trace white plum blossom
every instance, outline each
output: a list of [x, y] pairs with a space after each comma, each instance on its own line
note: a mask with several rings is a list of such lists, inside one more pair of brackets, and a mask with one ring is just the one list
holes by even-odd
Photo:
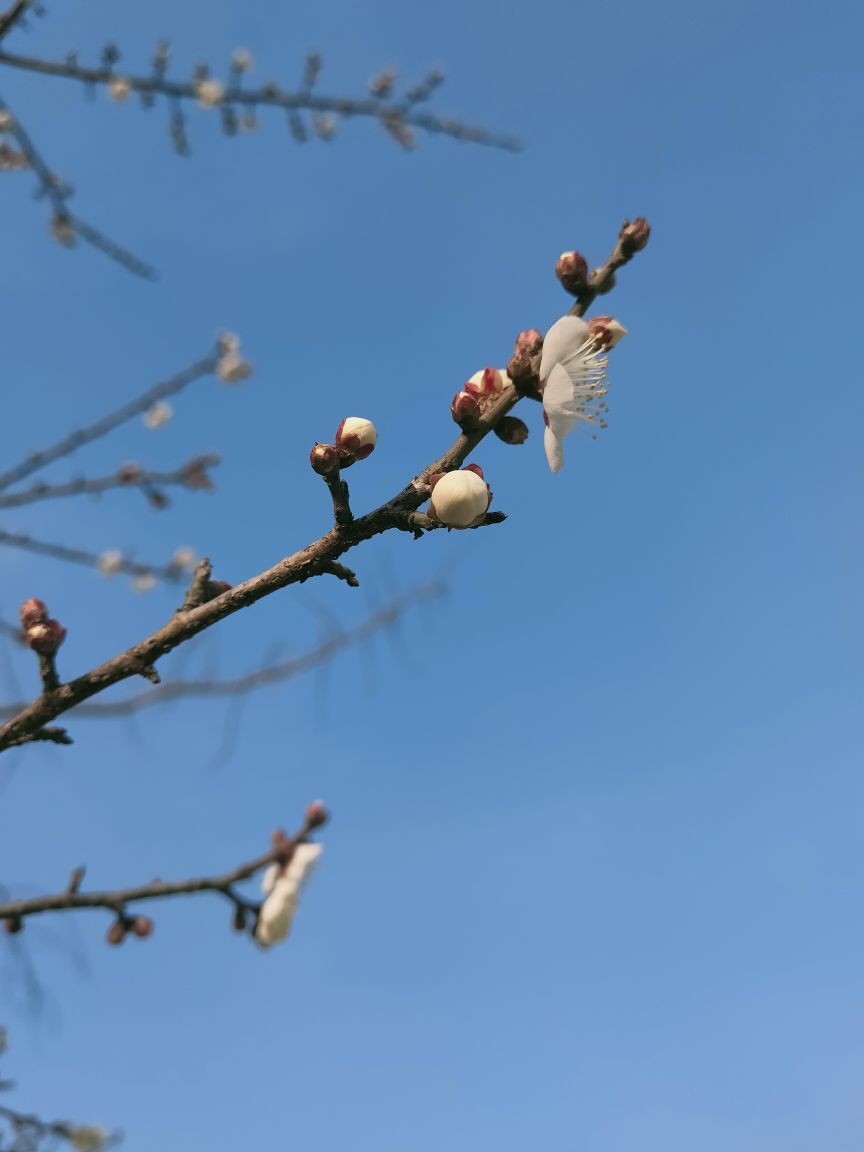
[[148, 429], [154, 430], [162, 427], [169, 423], [173, 416], [173, 409], [167, 402], [160, 401], [153, 404], [144, 414], [142, 418], [145, 425]]
[[322, 852], [322, 845], [315, 843], [301, 843], [296, 847], [288, 864], [283, 868], [275, 864], [267, 869], [262, 879], [262, 890], [266, 897], [260, 909], [254, 936], [262, 948], [269, 948], [275, 943], [288, 937], [297, 908], [300, 894], [316, 864]]
[[241, 382], [250, 376], [252, 372], [252, 365], [240, 355], [240, 340], [235, 334], [228, 332], [222, 332], [218, 338], [219, 358], [216, 369], [216, 374], [223, 382], [231, 384]]
[[195, 88], [195, 92], [199, 106], [205, 109], [212, 109], [222, 102], [225, 94], [224, 86], [217, 80], [209, 78], [198, 81]]
[[172, 562], [175, 566], [182, 568], [193, 568], [197, 562], [197, 555], [194, 549], [190, 547], [181, 547], [176, 549], [173, 555]]
[[580, 421], [599, 428], [605, 427], [604, 415], [606, 411], [605, 398], [607, 391], [606, 369], [608, 360], [601, 352], [598, 339], [592, 336], [588, 324], [577, 316], [565, 316], [554, 324], [544, 338], [540, 369], [540, 382], [543, 389], [543, 407], [545, 423], [544, 446], [550, 469], [555, 473], [563, 467], [564, 461], [562, 441]]
[[464, 529], [476, 524], [486, 515], [492, 496], [485, 481], [472, 467], [447, 473], [439, 478], [434, 486], [429, 506], [429, 515], [450, 528]]
[[99, 557], [97, 563], [98, 570], [102, 575], [109, 576], [113, 575], [122, 570], [123, 564], [123, 554], [118, 550], [109, 550], [102, 553]]

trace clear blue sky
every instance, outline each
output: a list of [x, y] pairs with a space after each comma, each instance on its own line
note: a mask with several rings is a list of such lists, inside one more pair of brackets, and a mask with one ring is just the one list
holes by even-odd
[[[257, 135], [223, 141], [214, 114], [191, 117], [192, 161], [172, 156], [162, 114], [85, 100], [62, 82], [3, 73], [3, 94], [78, 193], [77, 208], [162, 269], [159, 286], [136, 282], [93, 253], [56, 248], [24, 176], [3, 177], [3, 460], [44, 443], [198, 356], [221, 326], [238, 331], [258, 373], [239, 391], [204, 382], [177, 403], [173, 424], [156, 434], [136, 424], [73, 463], [99, 472], [129, 458], [169, 467], [197, 449], [224, 453], [217, 494], [182, 497], [158, 515], [130, 494], [12, 514], [3, 522], [45, 537], [161, 558], [187, 542], [213, 557], [220, 577], [242, 580], [325, 529], [327, 494], [308, 469], [307, 452], [348, 414], [374, 418], [381, 437], [375, 456], [350, 474], [357, 510], [386, 498], [451, 441], [450, 396], [477, 367], [504, 361], [519, 328], [550, 325], [568, 306], [551, 272], [562, 248], [604, 257], [624, 216], [648, 215], [655, 236], [608, 302], [631, 333], [613, 356], [610, 431], [570, 444], [565, 472], [547, 473], [538, 410], [524, 448], [485, 443], [478, 455], [509, 522], [486, 532], [375, 540], [354, 554], [361, 590], [322, 581], [278, 596], [211, 633], [188, 658], [186, 670], [247, 671], [269, 650], [303, 651], [333, 616], [347, 625], [397, 590], [448, 570], [450, 598], [414, 613], [398, 634], [342, 658], [324, 673], [250, 698], [224, 756], [225, 707], [194, 703], [118, 725], [71, 719], [75, 747], [32, 751], [0, 766], [0, 875], [22, 893], [56, 889], [80, 861], [96, 886], [220, 870], [261, 850], [273, 825], [294, 823], [308, 800], [323, 795], [335, 816], [290, 945], [265, 956], [230, 933], [219, 901], [155, 906], [155, 939], [108, 950], [103, 915], [32, 923], [25, 940], [47, 998], [35, 1019], [9, 946], [1, 958], [0, 999], [20, 1106], [126, 1128], [128, 1152], [297, 1146], [328, 1152], [521, 1152], [530, 1147], [614, 1152], [860, 1152], [864, 1135], [862, 624], [860, 281], [862, 203], [860, 9], [856, 3], [532, 3], [317, 0], [314, 5], [75, 1], [16, 39], [21, 50], [92, 57], [112, 37], [138, 69], [158, 36], [170, 34], [183, 67], [250, 47], [262, 78], [293, 80], [309, 47], [325, 53], [324, 86], [356, 94], [376, 69], [393, 62], [412, 80], [435, 63], [449, 72], [437, 107], [520, 135], [528, 147], [517, 157], [430, 139], [405, 156], [372, 125], [347, 124], [332, 145], [292, 146], [281, 117], [265, 117]], [[170, 589], [132, 598], [125, 584], [4, 551], [0, 608], [39, 594], [70, 629], [61, 671], [74, 675], [157, 626], [177, 602]], [[16, 656], [5, 689], [34, 691], [34, 668]]]

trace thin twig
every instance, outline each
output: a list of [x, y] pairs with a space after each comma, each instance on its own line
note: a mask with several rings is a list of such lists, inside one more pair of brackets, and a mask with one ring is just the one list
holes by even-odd
[[[0, 546], [11, 547], [94, 569], [99, 569], [104, 562], [104, 555], [64, 545], [42, 541], [23, 533], [13, 533], [0, 529]], [[152, 577], [171, 583], [182, 584], [185, 580], [183, 567], [177, 564], [151, 565], [120, 557], [113, 558], [112, 573], [120, 572], [142, 577]]]
[[147, 494], [150, 490], [173, 486], [180, 486], [190, 489], [210, 489], [214, 486], [207, 473], [208, 469], [217, 466], [220, 461], [218, 455], [209, 454], [194, 458], [175, 470], [165, 472], [145, 470], [131, 464], [122, 466], [116, 473], [108, 476], [92, 478], [82, 477], [64, 483], [50, 484], [45, 482], [37, 483], [25, 490], [0, 495], [0, 509], [18, 507], [40, 501], [82, 495], [98, 495], [114, 489], [141, 489]]

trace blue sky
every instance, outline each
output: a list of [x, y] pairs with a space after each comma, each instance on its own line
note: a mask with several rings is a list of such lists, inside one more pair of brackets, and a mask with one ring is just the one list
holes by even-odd
[[[353, 554], [361, 589], [320, 581], [275, 597], [207, 634], [184, 670], [247, 671], [269, 650], [302, 652], [334, 619], [348, 625], [398, 591], [447, 572], [449, 597], [414, 611], [400, 629], [310, 677], [250, 698], [238, 716], [213, 703], [186, 704], [115, 725], [70, 717], [74, 747], [35, 750], [0, 764], [0, 875], [21, 894], [57, 888], [80, 861], [95, 886], [220, 870], [262, 850], [272, 826], [294, 824], [308, 800], [323, 795], [335, 816], [290, 945], [266, 955], [228, 933], [226, 910], [214, 899], [154, 906], [155, 938], [108, 950], [101, 915], [31, 924], [25, 940], [45, 997], [35, 1016], [17, 959], [5, 945], [0, 994], [19, 1106], [124, 1127], [128, 1152], [291, 1143], [329, 1150], [510, 1152], [527, 1147], [653, 1152], [858, 1152], [864, 1120], [860, 1084], [864, 1056], [862, 692], [861, 393], [857, 345], [862, 206], [860, 12], [852, 3], [607, 4], [597, 8], [541, 0], [527, 8], [482, 1], [259, 4], [76, 1], [16, 38], [20, 51], [91, 58], [112, 37], [136, 71], [159, 36], [171, 35], [179, 69], [250, 47], [261, 79], [294, 80], [310, 47], [325, 54], [324, 87], [357, 94], [374, 71], [392, 62], [410, 81], [440, 63], [449, 75], [436, 107], [521, 136], [527, 148], [516, 156], [429, 139], [405, 156], [372, 125], [345, 124], [331, 145], [293, 146], [279, 117], [263, 117], [259, 133], [224, 141], [211, 114], [191, 116], [192, 161], [172, 156], [162, 114], [83, 98], [63, 83], [4, 72], [2, 94], [77, 193], [77, 210], [160, 267], [160, 284], [137, 283], [94, 253], [56, 248], [24, 176], [3, 178], [3, 460], [43, 444], [196, 358], [223, 326], [239, 332], [258, 371], [241, 390], [203, 381], [177, 402], [174, 422], [156, 434], [134, 424], [51, 474], [107, 471], [128, 458], [168, 468], [198, 449], [223, 453], [217, 494], [189, 494], [158, 515], [130, 494], [9, 514], [4, 524], [48, 538], [159, 559], [191, 543], [236, 582], [320, 534], [328, 524], [326, 492], [307, 467], [308, 448], [350, 414], [375, 419], [380, 445], [350, 476], [355, 510], [385, 499], [453, 440], [448, 401], [473, 370], [505, 359], [520, 328], [549, 326], [568, 306], [551, 272], [558, 252], [574, 246], [599, 262], [625, 216], [646, 214], [655, 228], [650, 247], [623, 273], [608, 306], [631, 331], [613, 355], [610, 431], [570, 443], [565, 472], [547, 473], [537, 409], [524, 448], [484, 442], [477, 455], [509, 520], [494, 531], [375, 540]], [[171, 589], [133, 598], [126, 583], [3, 551], [0, 608], [38, 594], [69, 629], [60, 671], [75, 675], [156, 627], [176, 605]], [[3, 668], [6, 694], [35, 690], [33, 666], [15, 655]]]

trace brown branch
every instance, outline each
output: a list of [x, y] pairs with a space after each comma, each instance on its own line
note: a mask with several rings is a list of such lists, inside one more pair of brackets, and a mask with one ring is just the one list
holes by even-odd
[[76, 235], [134, 274], [145, 279], [155, 279], [155, 270], [91, 225], [69, 211], [68, 202], [73, 190], [57, 178], [56, 174], [51, 171], [17, 117], [0, 98], [0, 112], [6, 113], [9, 119], [4, 130], [14, 138], [22, 155], [38, 180], [37, 198], [45, 198], [51, 206], [53, 214], [51, 223], [54, 236], [61, 243], [67, 246], [72, 244]]
[[[411, 517], [430, 496], [429, 478], [435, 473], [451, 471], [461, 466], [476, 446], [492, 431], [500, 418], [508, 413], [521, 397], [514, 384], [505, 385], [498, 399], [479, 417], [476, 428], [461, 435], [444, 455], [428, 466], [391, 500], [347, 525], [338, 526], [304, 548], [199, 607], [176, 616], [146, 639], [48, 694], [37, 699], [0, 727], [0, 751], [12, 741], [38, 730], [48, 722], [110, 686], [136, 675], [140, 665], [153, 666], [163, 656], [220, 620], [281, 589], [333, 570], [333, 565], [341, 556], [361, 543], [394, 528], [416, 532], [416, 521], [412, 524]], [[486, 522], [497, 522], [501, 514], [493, 514]]]
[[625, 221], [619, 233], [619, 237], [613, 252], [604, 264], [594, 269], [589, 275], [586, 287], [580, 290], [569, 314], [582, 317], [597, 297], [608, 292], [615, 286], [615, 273], [632, 259], [634, 255], [647, 245], [650, 230], [642, 217], [633, 222]]
[[133, 464], [124, 465], [115, 473], [109, 476], [91, 478], [81, 477], [64, 483], [52, 484], [42, 482], [20, 491], [0, 494], [0, 509], [18, 507], [40, 501], [82, 495], [98, 495], [114, 489], [140, 489], [147, 495], [163, 487], [180, 486], [190, 489], [211, 489], [213, 485], [207, 471], [220, 463], [218, 455], [208, 454], [193, 458], [177, 469], [165, 472], [144, 470]]
[[235, 890], [235, 886], [250, 878], [274, 863], [284, 863], [297, 844], [307, 842], [312, 832], [323, 825], [329, 817], [322, 805], [317, 802], [308, 808], [304, 821], [298, 832], [290, 838], [279, 830], [274, 834], [272, 847], [266, 853], [227, 872], [218, 875], [168, 882], [157, 879], [145, 884], [126, 888], [93, 892], [80, 891], [80, 878], [77, 884], [69, 883], [63, 891], [50, 895], [0, 903], [0, 920], [13, 925], [16, 932], [28, 917], [51, 912], [66, 912], [87, 909], [105, 909], [124, 922], [128, 919], [126, 910], [129, 904], [206, 893], [215, 893], [228, 899], [234, 906], [255, 913], [259, 905]]
[[[414, 143], [411, 128], [431, 134], [443, 135], [459, 141], [485, 145], [515, 152], [521, 148], [516, 138], [424, 111], [415, 106], [437, 87], [440, 80], [433, 84], [419, 85], [402, 99], [382, 99], [379, 95], [365, 98], [323, 96], [313, 90], [321, 57], [308, 57], [305, 79], [296, 90], [284, 91], [272, 82], [257, 89], [241, 88], [238, 73], [232, 72], [229, 82], [224, 86], [224, 96], [214, 103], [231, 110], [236, 107], [254, 110], [260, 107], [274, 107], [295, 115], [303, 110], [319, 117], [370, 118], [378, 121], [397, 142], [408, 148]], [[109, 86], [120, 74], [113, 66], [85, 67], [74, 60], [50, 61], [0, 51], [0, 63], [28, 71], [72, 80], [90, 86]], [[132, 76], [122, 72], [122, 78], [130, 90], [151, 101], [155, 96], [163, 96], [176, 107], [182, 101], [199, 101], [201, 95], [200, 79], [191, 82], [168, 81], [161, 68], [149, 76]], [[332, 135], [332, 126], [326, 126], [319, 119], [316, 134], [328, 139]], [[309, 135], [301, 125], [300, 131], [292, 124], [292, 133], [300, 141]], [[317, 62], [310, 81], [308, 58]]]
[[[76, 717], [109, 718], [125, 716], [156, 705], [187, 698], [221, 698], [242, 696], [272, 685], [284, 682], [322, 665], [344, 650], [360, 644], [374, 635], [391, 627], [414, 605], [443, 595], [446, 587], [441, 580], [416, 588], [397, 598], [353, 628], [341, 630], [301, 655], [262, 667], [245, 675], [231, 678], [169, 681], [150, 691], [144, 691], [118, 701], [85, 703], [74, 708]], [[12, 716], [28, 705], [24, 702], [0, 706], [0, 717]]]
[[15, 26], [21, 23], [28, 9], [32, 4], [34, 0], [16, 0], [6, 11], [0, 14], [0, 42], [13, 30]]
[[217, 351], [197, 361], [175, 375], [147, 389], [136, 398], [88, 426], [75, 430], [48, 448], [32, 453], [17, 465], [0, 475], [0, 492], [59, 459], [69, 456], [83, 446], [103, 437], [131, 419], [146, 412], [156, 402], [177, 394], [197, 380], [216, 373], [222, 355]]
[[[0, 546], [11, 547], [94, 569], [99, 569], [104, 555], [65, 545], [41, 541], [23, 533], [13, 533], [0, 529]], [[136, 576], [153, 577], [171, 583], [184, 583], [183, 567], [173, 563], [158, 565], [142, 563], [120, 557], [116, 559], [112, 572], [122, 572]]]

